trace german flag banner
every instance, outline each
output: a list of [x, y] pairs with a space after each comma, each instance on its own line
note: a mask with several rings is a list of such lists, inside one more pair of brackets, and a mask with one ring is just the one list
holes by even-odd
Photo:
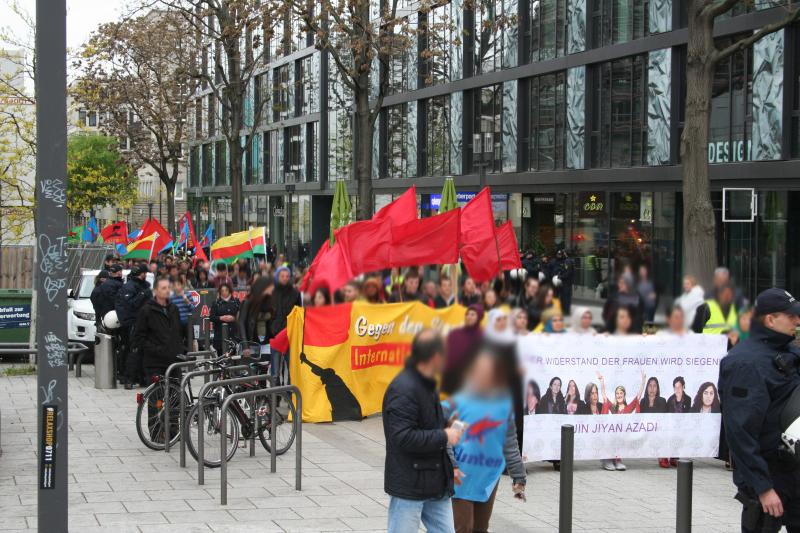
[[300, 388], [303, 400], [303, 422], [327, 422], [341, 420], [360, 420], [366, 416], [381, 412], [384, 393], [392, 380], [402, 369], [410, 350], [411, 341], [418, 331], [430, 327], [438, 329], [445, 335], [449, 330], [463, 325], [466, 308], [456, 305], [441, 309], [434, 309], [419, 302], [388, 304], [372, 304], [357, 301], [352, 303], [304, 309], [296, 307], [289, 316], [287, 326], [291, 350], [290, 371], [292, 382]]

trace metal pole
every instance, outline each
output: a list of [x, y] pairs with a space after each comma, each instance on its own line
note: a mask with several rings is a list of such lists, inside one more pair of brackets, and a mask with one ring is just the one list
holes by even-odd
[[296, 490], [298, 491], [302, 490], [301, 486], [302, 450], [302, 397], [298, 388], [295, 387], [295, 392], [294, 397], [296, 401], [296, 416], [292, 422], [295, 426], [296, 450]]
[[[229, 402], [224, 401], [221, 410], [220, 420], [221, 424], [220, 437], [220, 476], [221, 490], [220, 501], [221, 505], [227, 505], [227, 444], [226, 440], [227, 436], [227, 432], [225, 428], [227, 427], [227, 414]], [[238, 447], [238, 442], [233, 444]]]
[[572, 533], [573, 485], [574, 430], [574, 426], [567, 424], [561, 426], [561, 448], [560, 471], [559, 523], [559, 533]]
[[277, 431], [275, 430], [276, 418], [276, 414], [277, 403], [275, 394], [270, 394], [270, 401], [271, 406], [270, 415], [271, 419], [270, 426], [270, 440], [271, 444], [270, 457], [270, 463], [271, 473], [275, 473], [277, 468], [276, 439], [276, 435]]
[[256, 416], [256, 403], [254, 398], [249, 401], [250, 405], [251, 430], [250, 441], [250, 457], [255, 457], [255, 436], [257, 427]]
[[65, 230], [68, 225], [66, 207], [67, 173], [66, 47], [66, 0], [36, 0], [35, 56], [36, 147], [35, 228], [37, 238], [35, 279], [34, 287], [37, 298], [35, 322], [36, 343], [41, 351], [37, 361], [38, 499], [38, 530], [59, 533], [68, 531], [68, 373], [67, 330], [64, 314], [67, 308], [66, 296], [68, 265]]
[[172, 372], [177, 368], [196, 366], [197, 362], [193, 360], [174, 363], [167, 368], [164, 376], [163, 383], [165, 392], [163, 401], [164, 417], [165, 452], [169, 454], [170, 448], [170, 424], [171, 420], [170, 389], [169, 385]]
[[676, 529], [676, 533], [691, 533], [692, 504], [693, 461], [689, 460], [681, 459], [678, 461], [677, 496]]

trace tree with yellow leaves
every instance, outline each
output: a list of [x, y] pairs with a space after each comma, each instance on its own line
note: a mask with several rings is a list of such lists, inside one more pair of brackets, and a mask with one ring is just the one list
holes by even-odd
[[137, 189], [137, 182], [134, 169], [124, 161], [118, 150], [118, 142], [116, 138], [97, 134], [75, 134], [68, 139], [67, 164], [68, 181], [67, 194], [67, 208], [70, 215], [78, 215], [86, 211], [91, 211], [96, 207], [113, 205], [119, 208], [127, 208], [132, 206], [136, 199]]

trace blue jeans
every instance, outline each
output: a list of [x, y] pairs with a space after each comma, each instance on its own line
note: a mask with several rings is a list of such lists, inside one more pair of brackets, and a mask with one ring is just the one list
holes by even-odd
[[419, 529], [421, 521], [429, 533], [454, 533], [454, 523], [452, 503], [450, 497], [446, 497], [436, 500], [420, 500], [420, 501], [404, 499], [392, 496], [390, 500], [388, 516], [388, 533], [416, 533]]

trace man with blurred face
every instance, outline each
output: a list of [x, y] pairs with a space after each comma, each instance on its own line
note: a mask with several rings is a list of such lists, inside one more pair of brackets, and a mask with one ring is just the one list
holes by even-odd
[[350, 303], [355, 301], [360, 297], [360, 292], [356, 282], [351, 281], [345, 285], [342, 289], [343, 296], [345, 303]]
[[177, 356], [183, 352], [181, 321], [177, 307], [170, 302], [170, 281], [165, 278], [159, 278], [155, 283], [153, 298], [147, 301], [139, 312], [134, 335], [134, 343], [139, 349], [142, 359], [147, 383], [151, 383], [154, 376], [163, 375], [166, 370], [172, 363], [177, 362]]
[[439, 294], [434, 299], [434, 308], [443, 308], [453, 304], [455, 299], [452, 288], [452, 281], [446, 277], [440, 278], [439, 287]]

